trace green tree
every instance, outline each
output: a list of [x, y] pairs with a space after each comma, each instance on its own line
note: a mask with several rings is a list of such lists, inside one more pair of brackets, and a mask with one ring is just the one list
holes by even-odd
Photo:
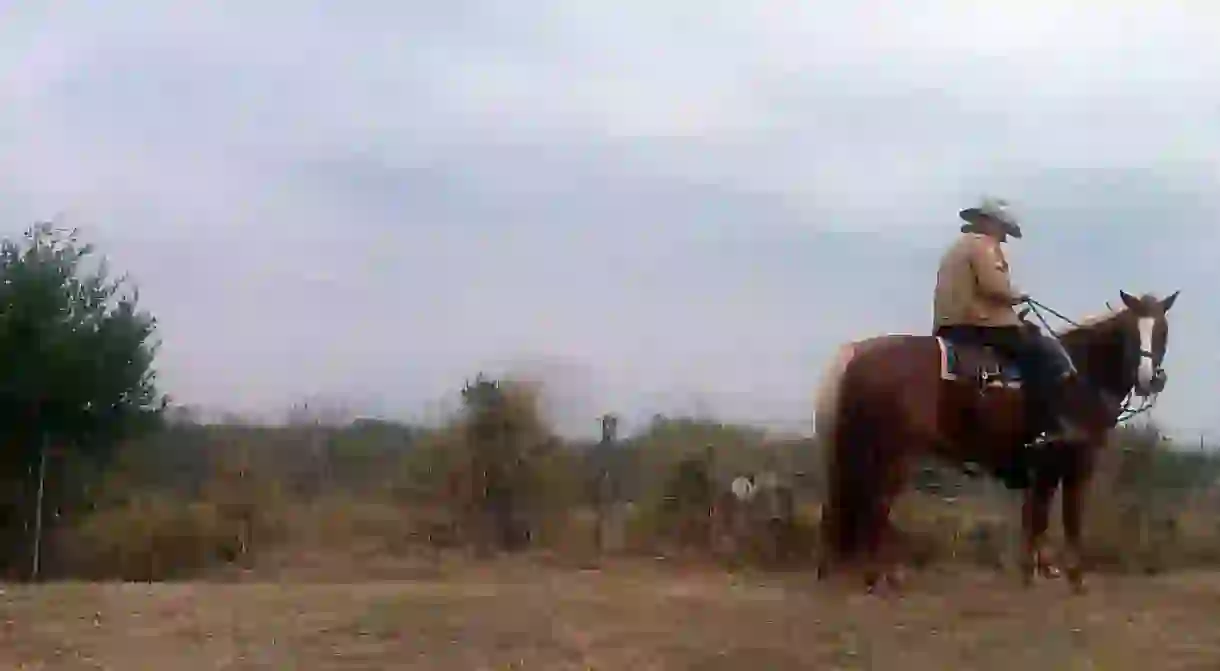
[[511, 549], [525, 542], [523, 524], [549, 506], [541, 483], [547, 479], [546, 466], [559, 467], [555, 460], [560, 444], [538, 412], [538, 390], [530, 385], [518, 382], [494, 380], [479, 374], [473, 383], [467, 383], [462, 390], [463, 405], [461, 418], [472, 499], [471, 503], [483, 526], [480, 541], [490, 540], [502, 548]]
[[36, 481], [43, 445], [54, 445], [76, 462], [102, 463], [119, 441], [158, 425], [166, 400], [157, 390], [153, 363], [158, 344], [154, 341], [156, 321], [137, 307], [138, 293], [125, 277], [111, 278], [105, 261], [95, 258], [93, 246], [80, 242], [77, 231], [59, 229], [45, 222], [29, 228], [21, 238], [0, 241], [0, 350], [4, 355], [0, 376], [0, 482], [7, 490], [7, 526], [29, 519], [31, 481]]

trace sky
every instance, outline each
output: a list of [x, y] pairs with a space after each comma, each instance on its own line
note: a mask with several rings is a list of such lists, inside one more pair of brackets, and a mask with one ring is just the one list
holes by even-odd
[[428, 420], [447, 411], [463, 381], [481, 370], [542, 380], [549, 413], [567, 433], [595, 433], [601, 412], [620, 412], [627, 431], [655, 413], [709, 415], [806, 433], [812, 431], [812, 396], [822, 369], [839, 342], [885, 332], [928, 332], [938, 255], [958, 232], [957, 211], [989, 193], [1012, 201], [1026, 233], [1007, 247], [1017, 285], [1062, 313], [1084, 316], [1118, 304], [1118, 292], [1182, 293], [1170, 315], [1169, 383], [1155, 418], [1179, 432], [1220, 431], [1212, 400], [1220, 375], [1220, 304], [1212, 295], [1220, 276], [1220, 8], [1204, 2], [1071, 1], [1055, 3], [839, 0], [751, 3], [552, 0], [316, 3], [263, 0], [163, 3], [115, 0], [107, 3], [26, 3], [0, 10], [0, 234], [15, 235], [38, 218], [76, 226], [141, 287], [141, 303], [159, 319], [161, 381], [176, 402], [261, 416], [277, 415], [306, 397], [366, 414]]

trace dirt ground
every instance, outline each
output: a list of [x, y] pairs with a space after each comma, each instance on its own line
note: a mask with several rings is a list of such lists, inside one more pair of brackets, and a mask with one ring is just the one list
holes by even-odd
[[914, 574], [903, 598], [886, 600], [818, 583], [808, 576], [734, 576], [718, 571], [632, 564], [595, 571], [498, 564], [459, 571], [445, 577], [338, 584], [296, 582], [4, 586], [0, 600], [0, 669], [99, 669], [168, 671], [194, 669], [616, 669], [644, 671], [650, 669], [881, 669], [916, 670], [1099, 669], [1215, 670], [1220, 667], [1220, 573], [1093, 579], [1089, 595], [1072, 598], [1062, 583], [1044, 583], [1025, 591], [1011, 575], [952, 572]]

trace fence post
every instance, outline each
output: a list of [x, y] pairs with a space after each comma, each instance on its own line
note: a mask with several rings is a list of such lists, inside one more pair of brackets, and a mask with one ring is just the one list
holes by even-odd
[[40, 438], [38, 481], [36, 499], [35, 518], [31, 573], [31, 581], [37, 581], [39, 577], [41, 556], [41, 548], [43, 521], [43, 506], [45, 487], [47, 451], [47, 437], [44, 431]]
[[613, 485], [608, 461], [610, 456], [608, 450], [612, 449], [617, 437], [618, 417], [612, 413], [607, 413], [599, 418], [601, 429], [601, 438], [598, 445], [599, 456], [598, 473], [594, 489], [595, 522], [594, 539], [595, 552], [599, 555], [603, 554], [605, 542], [605, 527], [607, 523], [607, 509], [613, 502]]

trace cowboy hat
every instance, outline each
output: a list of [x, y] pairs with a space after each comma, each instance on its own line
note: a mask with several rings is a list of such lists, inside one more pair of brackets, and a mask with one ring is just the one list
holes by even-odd
[[1022, 238], [1022, 229], [1008, 209], [1008, 203], [1002, 199], [992, 198], [983, 198], [978, 206], [967, 208], [959, 212], [959, 216], [968, 223], [961, 226], [961, 233], [973, 233], [982, 231], [980, 227], [985, 221], [997, 222], [1009, 236], [1018, 239]]

